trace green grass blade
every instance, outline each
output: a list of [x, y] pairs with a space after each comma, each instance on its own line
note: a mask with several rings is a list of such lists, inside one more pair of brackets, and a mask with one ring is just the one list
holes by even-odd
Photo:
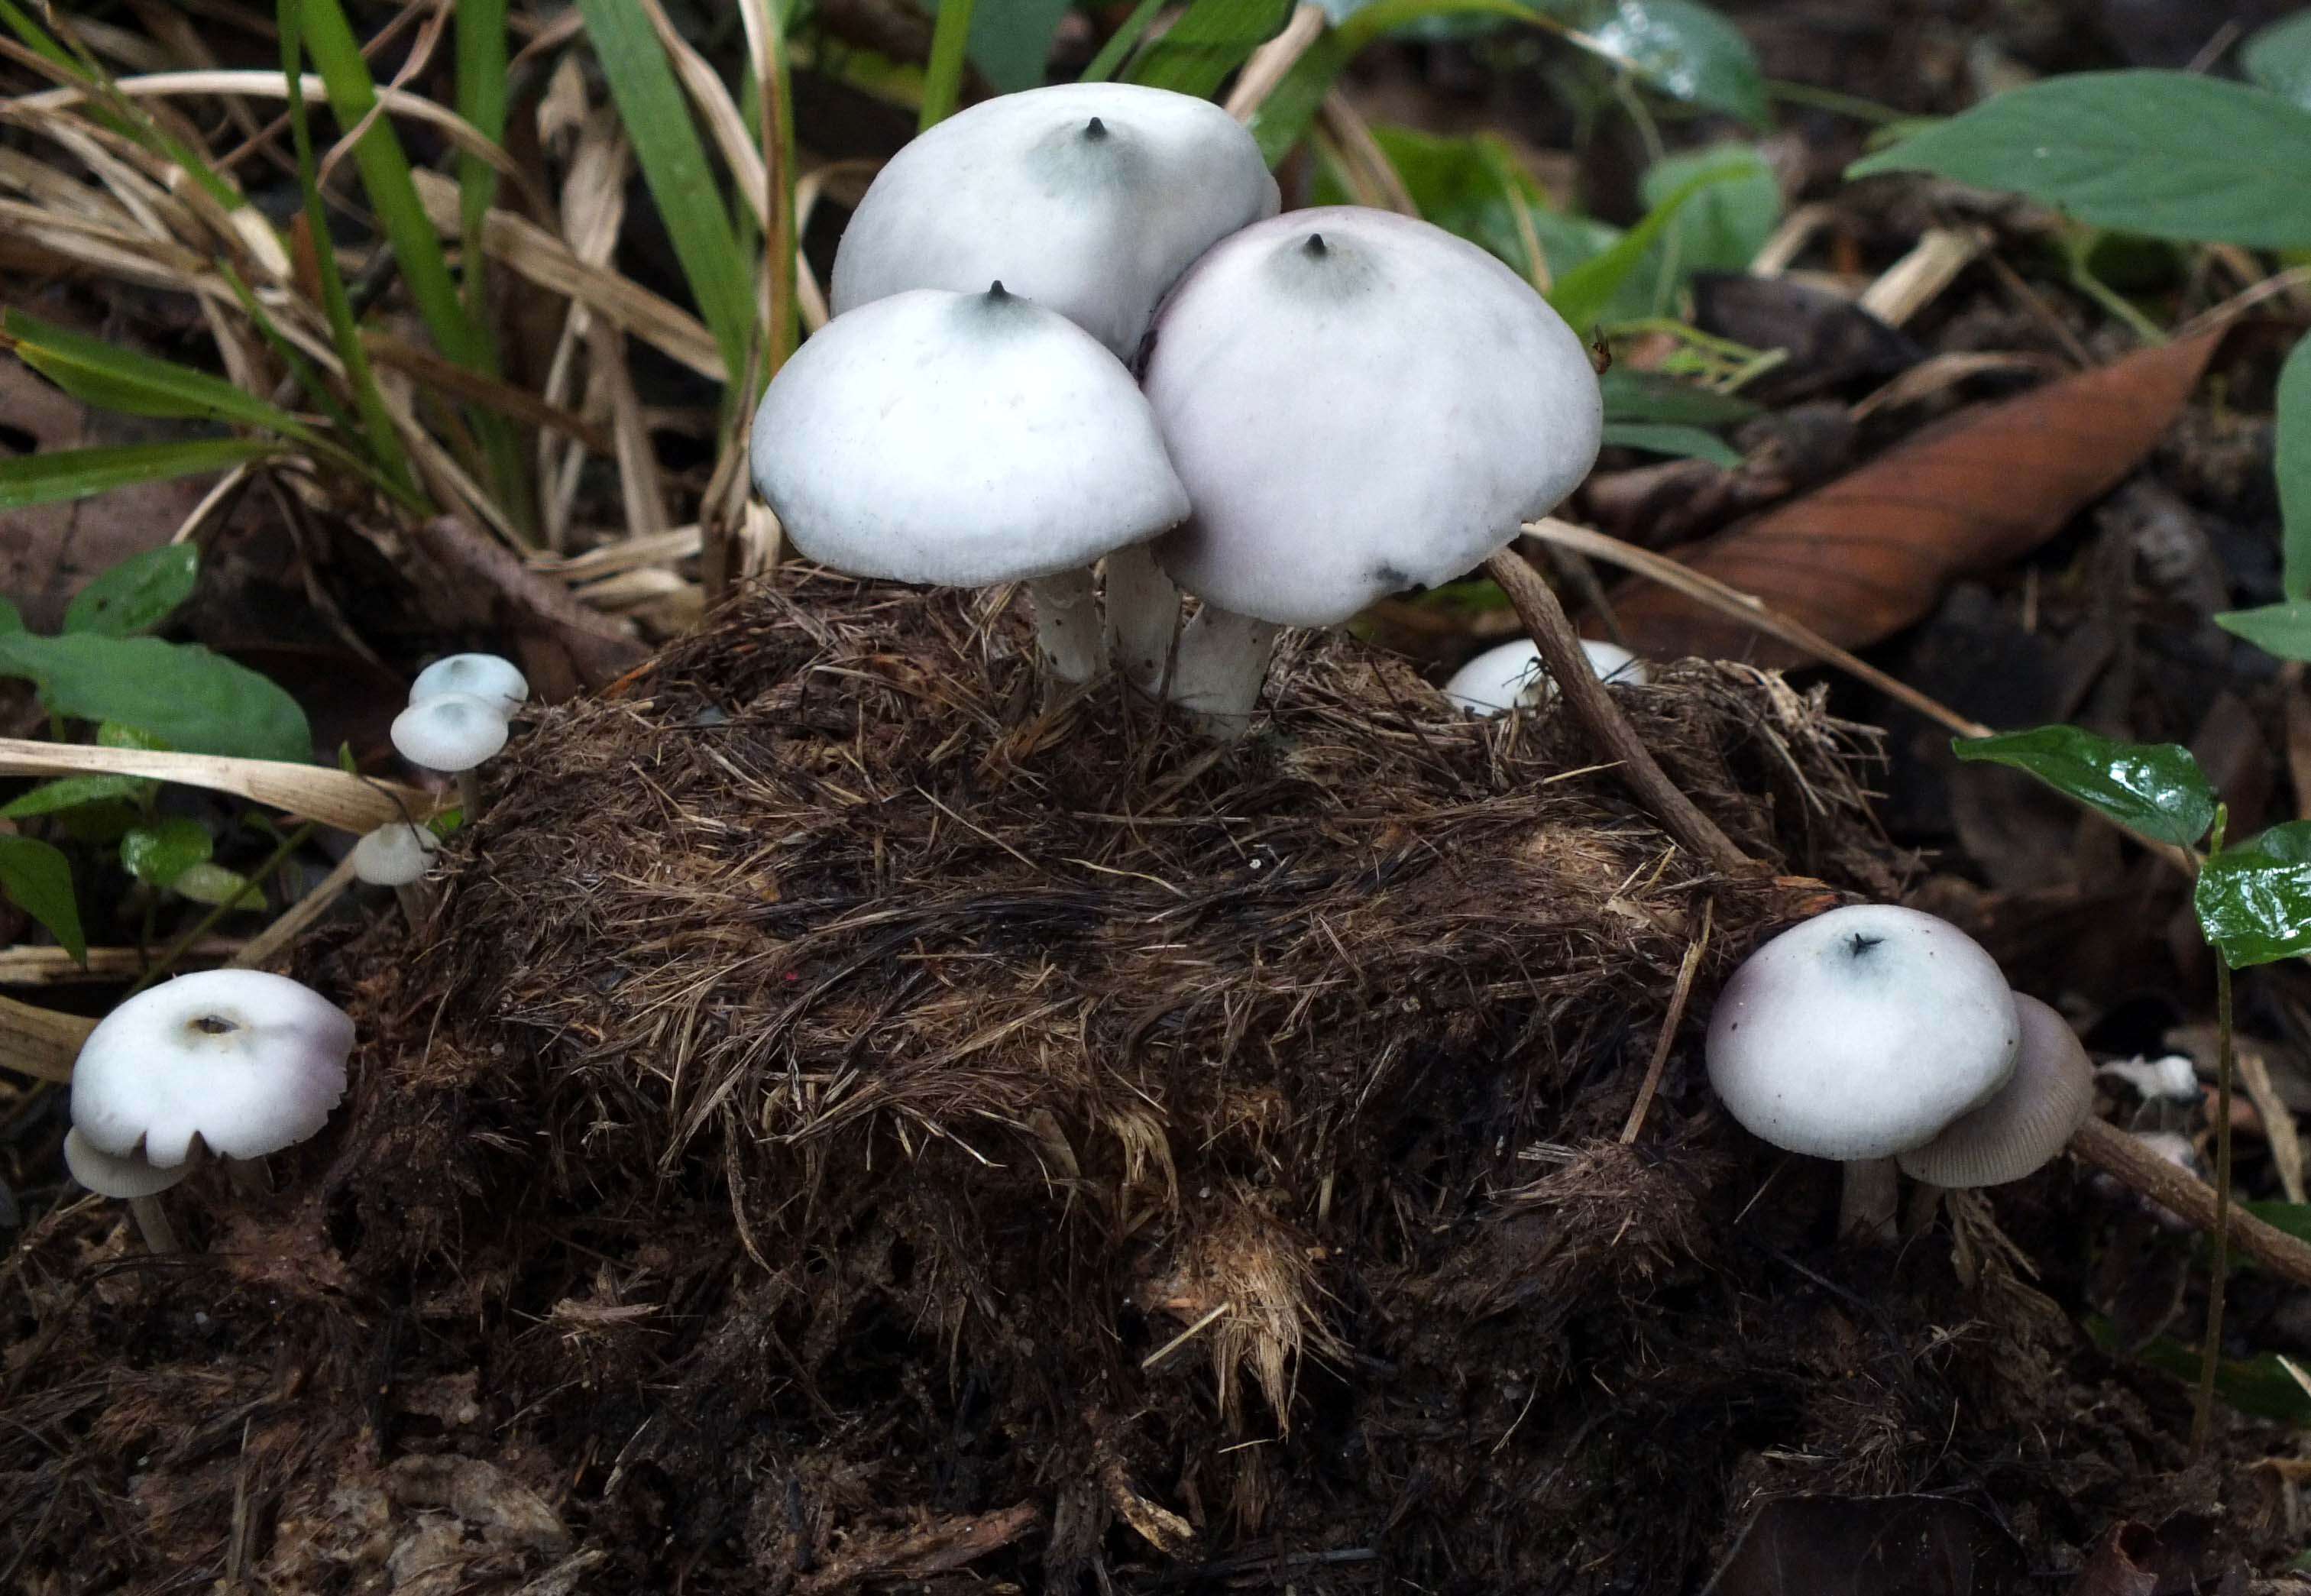
[[297, 416], [245, 391], [224, 379], [126, 349], [49, 324], [19, 310], [0, 313], [0, 329], [14, 343], [16, 356], [74, 397], [100, 407], [145, 416], [220, 421], [257, 427], [309, 444], [319, 441], [317, 432]]
[[739, 251], [732, 221], [671, 65], [648, 18], [632, 0], [579, 0], [579, 7], [643, 174], [702, 317], [714, 335], [734, 388], [746, 366], [754, 318], [750, 275]]
[[943, 0], [938, 8], [919, 120], [919, 129], [927, 129], [951, 115], [958, 103], [972, 16], [975, 8], [974, 0]]
[[1292, 14], [1292, 0], [1195, 0], [1164, 35], [1147, 46], [1132, 63], [1128, 77], [1134, 83], [1208, 98], [1261, 44], [1282, 31]]
[[[457, 10], [457, 91], [460, 115], [492, 141], [503, 143], [509, 107], [507, 22], [507, 0], [462, 0]], [[500, 178], [494, 168], [476, 156], [465, 154], [458, 159], [466, 298], [469, 312], [478, 319], [485, 315], [486, 264], [480, 240], [484, 218], [496, 198]]]
[[1110, 81], [1124, 59], [1145, 34], [1163, 6], [1164, 0], [1140, 0], [1132, 12], [1102, 48], [1081, 75], [1079, 81], [1087, 83]]
[[278, 453], [282, 446], [269, 439], [221, 438], [64, 450], [0, 459], [0, 510], [13, 510], [83, 498], [118, 488], [187, 475], [222, 471]]

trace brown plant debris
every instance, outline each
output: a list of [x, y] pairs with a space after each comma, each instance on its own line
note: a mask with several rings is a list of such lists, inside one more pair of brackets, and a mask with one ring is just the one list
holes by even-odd
[[[1854, 785], [1868, 744], [1769, 674], [1689, 663], [1614, 696], [1673, 781], [1773, 876], [1719, 877], [1660, 833], [1558, 712], [1472, 723], [1402, 667], [1347, 641], [1309, 642], [1278, 664], [1267, 730], [1215, 752], [1109, 685], [1044, 704], [1018, 625], [972, 601], [789, 575], [600, 700], [553, 711], [510, 755], [485, 818], [460, 841], [434, 940], [413, 947], [397, 917], [303, 953], [301, 974], [348, 1002], [362, 1032], [353, 1095], [319, 1141], [273, 1163], [271, 1190], [206, 1170], [167, 1199], [198, 1254], [154, 1260], [134, 1251], [113, 1205], [77, 1203], [40, 1220], [11, 1260], [0, 1469], [12, 1530], [0, 1588], [542, 1592], [1663, 1591], [1693, 1588], [1760, 1502], [1785, 1494], [1937, 1493], [1984, 1508], [2020, 1539], [2033, 1569], [2074, 1565], [2113, 1516], [2152, 1512], [2179, 1455], [2185, 1394], [2106, 1361], [2044, 1293], [2078, 1300], [2059, 1258], [2030, 1292], [1964, 1284], [1943, 1238], [1874, 1257], [1834, 1248], [1835, 1169], [1761, 1148], [1715, 1112], [1697, 1065], [1709, 996], [1761, 936], [1842, 891], [1889, 896], [1899, 884]], [[1707, 923], [1693, 999], [1636, 1140], [1619, 1142], [1686, 955]], [[1996, 1198], [1998, 1214], [2094, 1223], [2086, 1182], [2064, 1170]], [[2277, 1536], [2259, 1521], [2225, 1532], [2265, 1561]]]

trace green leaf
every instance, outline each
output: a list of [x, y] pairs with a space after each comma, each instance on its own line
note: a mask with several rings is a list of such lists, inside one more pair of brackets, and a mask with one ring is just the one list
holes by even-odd
[[1692, 176], [1655, 205], [1644, 218], [1604, 252], [1558, 279], [1548, 296], [1549, 302], [1577, 333], [1586, 336], [1680, 211], [1694, 197], [1715, 184], [1738, 180], [1747, 175], [1748, 166], [1739, 162], [1716, 166]]
[[1712, 428], [1740, 423], [1757, 414], [1758, 407], [1747, 399], [1651, 373], [1616, 368], [1599, 379], [1608, 422], [1649, 423]]
[[173, 817], [130, 829], [120, 840], [118, 850], [121, 866], [138, 880], [166, 888], [190, 867], [208, 861], [214, 854], [214, 842], [205, 826], [188, 818]]
[[1576, 30], [1567, 35], [1574, 42], [1635, 74], [1653, 87], [1678, 100], [1731, 114], [1753, 126], [1765, 126], [1769, 120], [1764, 76], [1755, 53], [1740, 32], [1717, 13], [1691, 0], [1592, 0], [1570, 13]]
[[220, 472], [278, 453], [281, 446], [268, 439], [218, 438], [63, 450], [0, 459], [0, 511], [77, 499], [129, 485], [192, 475]]
[[2266, 25], [2249, 39], [2240, 52], [2240, 65], [2249, 80], [2299, 106], [2311, 108], [2311, 11]]
[[21, 820], [51, 815], [96, 803], [142, 800], [157, 789], [160, 783], [146, 778], [99, 774], [62, 778], [45, 782], [0, 807], [0, 819]]
[[1743, 457], [1714, 435], [1698, 428], [1679, 424], [1609, 422], [1604, 428], [1602, 442], [1607, 446], [1626, 448], [1665, 456], [1696, 458], [1729, 469], [1740, 466]]
[[2275, 467], [2282, 516], [2282, 589], [2288, 599], [2311, 599], [2311, 336], [2298, 340], [2282, 368], [2276, 396]]
[[2311, 1204], [2300, 1204], [2275, 1199], [2265, 1199], [2239, 1203], [2237, 1207], [2297, 1239], [2311, 1243]]
[[224, 379], [77, 334], [12, 309], [0, 320], [19, 358], [75, 397], [94, 406], [143, 416], [223, 422], [252, 426], [310, 444], [316, 433], [295, 415], [245, 391]]
[[[509, 104], [509, 56], [507, 36], [507, 0], [461, 0], [456, 8], [457, 89], [458, 113], [485, 136], [501, 144], [504, 140]], [[500, 179], [497, 170], [479, 156], [461, 153], [458, 158], [461, 228], [466, 296], [469, 314], [478, 318], [486, 315], [485, 285], [486, 257], [480, 245], [484, 216], [495, 201]]]
[[1116, 70], [1138, 44], [1162, 8], [1164, 0], [1139, 0], [1132, 11], [1102, 47], [1078, 81], [1086, 83], [1109, 81], [1114, 76]]
[[2203, 931], [2235, 970], [2311, 952], [2311, 821], [2279, 825], [2238, 846], [2225, 848], [2206, 861], [2194, 889], [2194, 905]]
[[130, 557], [99, 575], [73, 599], [63, 620], [64, 631], [114, 637], [133, 636], [154, 629], [191, 596], [197, 579], [198, 550], [193, 544], [164, 545]]
[[2217, 800], [2190, 751], [2179, 746], [2120, 743], [2072, 727], [2058, 725], [1988, 737], [1954, 739], [1953, 750], [1961, 761], [1993, 763], [2022, 770], [2070, 798], [2146, 836], [2185, 847], [2197, 843], [2213, 824]]
[[1723, 144], [1661, 160], [1647, 171], [1639, 188], [1642, 200], [1649, 207], [1660, 205], [1695, 176], [1730, 168], [1732, 172], [1697, 193], [1678, 214], [1663, 240], [1662, 248], [1673, 252], [1675, 274], [1679, 281], [1698, 270], [1745, 271], [1779, 224], [1783, 211], [1780, 183], [1764, 156], [1752, 146]]
[[2311, 111], [2249, 86], [2176, 72], [2131, 71], [2069, 74], [2008, 92], [1853, 165], [1848, 176], [1923, 169], [1978, 188], [2009, 189], [2062, 209], [2092, 225], [2176, 239], [2280, 249], [2311, 246]]
[[297, 701], [266, 678], [196, 645], [170, 643], [149, 638], [119, 639], [86, 634], [45, 638], [19, 634], [0, 637], [0, 673], [33, 680], [44, 705], [53, 712], [91, 721], [117, 721], [148, 730], [179, 751], [305, 763], [311, 758], [311, 735]]
[[2281, 659], [2311, 660], [2311, 602], [2290, 601], [2264, 606], [2250, 610], [2217, 614], [2213, 618], [2220, 627]]
[[[1539, 240], [1533, 213], [1548, 209], [1546, 196], [1504, 142], [1496, 136], [1443, 137], [1400, 126], [1374, 125], [1373, 136], [1400, 178], [1422, 218], [1488, 250], [1528, 278], [1534, 268], [1527, 236]], [[1317, 205], [1350, 204], [1350, 196], [1329, 170], [1320, 173], [1312, 199]]]
[[74, 960], [85, 964], [86, 945], [74, 894], [69, 861], [58, 849], [33, 839], [0, 833], [0, 892], [52, 933]]
[[1072, 0], [993, 0], [975, 7], [969, 24], [967, 57], [990, 86], [1003, 93], [1016, 92], [1042, 84], [1054, 38]]
[[262, 891], [244, 875], [222, 866], [204, 861], [189, 865], [170, 883], [170, 889], [190, 900], [207, 904], [250, 911], [265, 907]]
[[1128, 81], [1207, 98], [1263, 43], [1281, 31], [1291, 15], [1292, 0], [1194, 0], [1163, 35], [1140, 51], [1126, 74]]
[[[2311, 1396], [2288, 1371], [2277, 1355], [2266, 1353], [2245, 1359], [2218, 1359], [2215, 1389], [2228, 1404], [2243, 1414], [2298, 1426], [2311, 1426]], [[2134, 1352], [2142, 1363], [2189, 1384], [2196, 1384], [2200, 1372], [2200, 1352], [2162, 1334]], [[2106, 1352], [2119, 1351], [2116, 1330], [2103, 1315], [2091, 1315], [2085, 1323], [2091, 1339]]]
[[4, 596], [0, 596], [0, 635], [23, 632], [26, 628], [22, 614], [15, 605]]
[[924, 76], [922, 100], [919, 110], [919, 131], [927, 130], [953, 113], [958, 104], [975, 9], [975, 0], [945, 0], [937, 8], [938, 14]]
[[728, 206], [718, 188], [689, 109], [662, 46], [641, 8], [626, 0], [579, 0], [579, 8], [644, 176], [701, 313], [712, 331], [735, 388], [746, 366], [755, 320], [748, 264], [739, 252]]

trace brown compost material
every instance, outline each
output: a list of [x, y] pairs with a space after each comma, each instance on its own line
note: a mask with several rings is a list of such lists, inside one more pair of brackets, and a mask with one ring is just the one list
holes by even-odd
[[[1720, 879], [1670, 843], [1553, 712], [1472, 723], [1403, 667], [1348, 640], [1301, 641], [1271, 679], [1272, 722], [1239, 746], [1211, 748], [1110, 684], [1047, 703], [1016, 619], [974, 600], [789, 573], [597, 700], [545, 714], [492, 775], [489, 811], [458, 840], [434, 934], [415, 939], [392, 917], [308, 944], [298, 972], [347, 1004], [362, 1029], [353, 1095], [322, 1138], [240, 1186], [213, 1168], [164, 1199], [197, 1253], [145, 1257], [116, 1206], [83, 1201], [41, 1220], [7, 1265], [0, 1589], [545, 1592], [1667, 1592], [1696, 1587], [1759, 1501], [1791, 1493], [1938, 1492], [1982, 1510], [2045, 1569], [2073, 1566], [2115, 1518], [2219, 1508], [2229, 1544], [2267, 1560], [2278, 1533], [2220, 1464], [2182, 1472], [2186, 1392], [2098, 1353], [2077, 1322], [2072, 1230], [2102, 1201], [2068, 1168], [1954, 1208], [1948, 1228], [1877, 1255], [1832, 1245], [1836, 1169], [1760, 1147], [1714, 1108], [1697, 1055], [1710, 994], [1763, 935], [1844, 894], [1893, 895], [1904, 868], [1867, 823], [1868, 738], [1766, 672], [1687, 661], [1616, 696], [1679, 783], [1773, 875]], [[1695, 996], [1635, 1142], [1619, 1140], [1688, 946], [1708, 929]]]

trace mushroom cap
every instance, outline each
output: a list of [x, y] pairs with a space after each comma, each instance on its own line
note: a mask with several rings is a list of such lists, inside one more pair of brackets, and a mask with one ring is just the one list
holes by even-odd
[[497, 707], [499, 700], [455, 692], [436, 694], [411, 703], [393, 721], [389, 733], [398, 753], [416, 765], [454, 774], [474, 768], [502, 749], [510, 732], [507, 720]]
[[131, 997], [100, 1021], [78, 1054], [70, 1091], [73, 1124], [91, 1147], [120, 1159], [138, 1152], [159, 1170], [175, 1168], [190, 1157], [194, 1138], [227, 1157], [255, 1158], [301, 1141], [317, 1131], [343, 1096], [354, 1029], [350, 1017], [319, 994], [285, 977], [257, 971], [227, 969], [187, 974]]
[[525, 676], [510, 660], [488, 653], [469, 652], [449, 655], [423, 668], [413, 681], [407, 702], [413, 705], [444, 693], [456, 693], [475, 695], [497, 703], [501, 715], [509, 715], [528, 697], [529, 686]]
[[116, 1156], [96, 1148], [77, 1128], [68, 1130], [62, 1147], [67, 1169], [78, 1184], [104, 1197], [126, 1199], [154, 1196], [183, 1182], [193, 1171], [189, 1162], [164, 1169], [154, 1166], [139, 1155]]
[[1792, 1151], [1843, 1161], [1883, 1158], [1923, 1145], [2000, 1090], [2012, 1072], [2022, 1030], [2014, 999], [1994, 961], [1971, 938], [1939, 918], [1892, 905], [1862, 905], [1834, 910], [1782, 933], [1754, 952], [1728, 982], [1713, 1014], [1705, 1049], [1712, 1085], [1733, 1117], [1759, 1138]]
[[1158, 314], [1143, 382], [1195, 514], [1156, 545], [1157, 561], [1185, 589], [1229, 610], [1280, 624], [1338, 624], [1388, 593], [1458, 578], [1570, 493], [1593, 465], [1601, 437], [1600, 388], [1582, 341], [1528, 283], [1485, 251], [1427, 223], [1370, 209], [1335, 207], [1294, 212], [1243, 230], [1211, 249], [1176, 287]]
[[2094, 1069], [2081, 1044], [2062, 1016], [2039, 999], [2016, 992], [2013, 999], [2022, 1030], [2013, 1075], [1990, 1100], [1954, 1121], [1930, 1142], [1897, 1155], [1901, 1169], [1914, 1178], [1952, 1190], [1993, 1185], [2023, 1179], [2053, 1160], [2069, 1142], [2093, 1107]]
[[1233, 117], [1208, 100], [1164, 90], [1122, 83], [1063, 84], [996, 97], [946, 119], [905, 145], [876, 177], [842, 235], [831, 279], [831, 307], [836, 317], [896, 292], [929, 288], [975, 293], [993, 280], [1072, 320], [1121, 360], [1132, 358], [1164, 291], [1219, 239], [1277, 211], [1279, 193], [1253, 138]]
[[996, 286], [970, 295], [926, 289], [891, 295], [836, 318], [810, 338], [773, 379], [754, 420], [754, 477], [795, 547], [809, 558], [854, 575], [964, 587], [1039, 578], [1088, 565], [1107, 552], [1150, 538], [1184, 518], [1188, 507], [1146, 402], [1122, 365], [1071, 321]]
[[[1554, 687], [1535, 642], [1521, 638], [1482, 652], [1460, 667], [1443, 686], [1444, 694], [1458, 709], [1480, 717], [1500, 716], [1517, 707], [1538, 707], [1553, 696]], [[1582, 647], [1594, 673], [1603, 681], [1643, 685], [1648, 678], [1643, 664], [1629, 651], [1606, 641], [1583, 640]]]
[[426, 874], [440, 842], [429, 827], [396, 821], [363, 834], [354, 844], [351, 856], [355, 876], [366, 885], [398, 887], [414, 884]]

